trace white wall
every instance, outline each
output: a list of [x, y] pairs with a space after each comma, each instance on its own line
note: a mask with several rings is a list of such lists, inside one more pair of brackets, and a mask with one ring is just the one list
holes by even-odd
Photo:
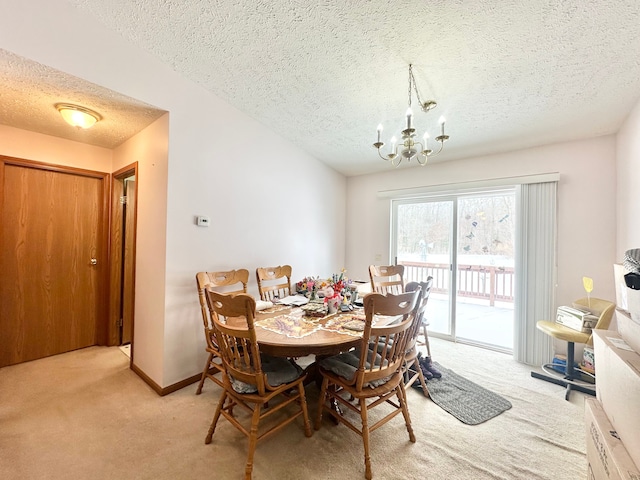
[[[346, 179], [229, 105], [190, 82], [61, 0], [36, 0], [29, 2], [0, 1], [0, 45], [6, 50], [151, 104], [170, 112], [168, 120], [167, 209], [166, 222], [148, 216], [156, 214], [153, 208], [139, 213], [138, 220], [143, 226], [137, 245], [136, 285], [146, 285], [148, 289], [136, 292], [135, 362], [153, 380], [163, 388], [200, 372], [206, 359], [200, 314], [195, 287], [195, 272], [202, 270], [245, 267], [254, 272], [256, 267], [287, 263], [294, 267], [294, 279], [309, 275], [328, 275], [344, 266]], [[143, 194], [160, 185], [162, 172], [148, 176], [141, 173], [139, 181], [140, 205], [144, 204]], [[194, 215], [209, 215], [213, 221], [211, 227], [205, 229], [194, 226]], [[140, 148], [139, 139], [122, 149]], [[143, 325], [149, 336], [138, 331], [138, 324]], [[59, 25], [74, 25], [74, 29], [61, 29]], [[166, 243], [166, 255], [157, 254]], [[152, 257], [139, 253], [147, 251], [156, 252]], [[255, 282], [252, 278], [251, 290], [255, 293]]]
[[591, 276], [594, 280], [594, 296], [615, 301], [612, 264], [615, 260], [616, 210], [615, 137], [609, 136], [457, 161], [438, 163], [420, 167], [397, 170], [366, 176], [348, 178], [347, 203], [354, 208], [348, 208], [346, 257], [348, 261], [347, 267], [353, 275], [366, 279], [368, 264], [381, 263], [375, 259], [378, 254], [385, 263], [389, 258], [390, 200], [376, 197], [378, 191], [509, 177], [554, 172], [560, 172], [558, 196], [558, 276], [557, 299], [559, 305], [566, 304], [585, 294], [582, 284], [582, 276]]
[[[293, 268], [293, 282], [307, 275], [327, 275], [342, 268], [344, 264], [346, 181], [344, 177], [293, 146], [261, 125], [213, 97], [207, 98], [192, 90], [182, 93], [182, 104], [171, 107], [170, 146], [169, 185], [168, 230], [167, 234], [166, 315], [174, 319], [165, 323], [165, 358], [171, 358], [165, 369], [166, 384], [171, 384], [201, 369], [205, 360], [201, 317], [196, 305], [195, 272], [202, 270], [246, 268], [251, 272], [249, 291], [257, 296], [255, 268], [289, 263]], [[195, 226], [195, 217], [199, 215], [210, 216], [211, 222], [208, 228]], [[203, 354], [193, 356], [194, 349]]]
[[24, 159], [102, 172], [111, 172], [113, 150], [104, 148], [92, 146], [55, 137], [10, 127], [0, 124], [0, 155], [4, 155]]
[[626, 250], [640, 247], [640, 100], [628, 117], [617, 135], [617, 248], [616, 259], [618, 263], [622, 262]]
[[167, 185], [168, 163], [169, 113], [165, 115], [114, 150], [113, 171], [117, 171], [135, 162], [138, 163], [137, 177], [138, 193], [136, 200], [137, 207], [136, 244], [136, 268], [133, 360], [134, 364], [152, 378], [162, 378], [166, 361], [164, 356], [165, 304], [165, 264], [156, 260], [166, 257], [166, 237], [157, 233], [166, 231], [167, 223]]

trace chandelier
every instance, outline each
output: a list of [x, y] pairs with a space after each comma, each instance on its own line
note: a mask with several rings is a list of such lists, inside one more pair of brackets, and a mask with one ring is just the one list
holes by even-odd
[[391, 137], [391, 147], [389, 153], [383, 155], [380, 149], [386, 144], [380, 140], [383, 129], [382, 124], [378, 125], [377, 130], [377, 141], [373, 145], [377, 150], [379, 155], [383, 160], [390, 161], [394, 167], [398, 167], [403, 158], [410, 162], [414, 157], [420, 166], [425, 166], [429, 158], [438, 154], [443, 150], [444, 142], [450, 138], [445, 133], [445, 118], [441, 116], [439, 120], [440, 126], [440, 135], [435, 137], [435, 141], [439, 144], [439, 148], [435, 152], [428, 147], [429, 134], [425, 131], [421, 142], [415, 140], [416, 134], [416, 130], [413, 126], [412, 92], [415, 92], [419, 104], [422, 111], [426, 113], [438, 106], [436, 102], [432, 100], [422, 102], [418, 91], [411, 64], [409, 64], [408, 108], [406, 114], [406, 128], [401, 132], [402, 138], [401, 142], [398, 146], [396, 137]]

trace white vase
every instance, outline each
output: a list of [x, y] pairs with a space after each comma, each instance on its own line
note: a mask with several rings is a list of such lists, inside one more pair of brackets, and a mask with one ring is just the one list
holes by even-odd
[[337, 296], [327, 300], [328, 312], [329, 314], [333, 314], [337, 312], [339, 308], [339, 306], [341, 302], [341, 297]]

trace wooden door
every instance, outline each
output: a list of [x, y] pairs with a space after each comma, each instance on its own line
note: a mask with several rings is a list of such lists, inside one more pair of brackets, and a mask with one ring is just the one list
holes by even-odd
[[133, 318], [134, 312], [134, 283], [135, 247], [136, 183], [135, 176], [125, 178], [125, 195], [127, 200], [124, 206], [124, 234], [123, 277], [122, 300], [122, 327], [121, 344], [131, 343], [132, 339]]
[[120, 345], [131, 343], [131, 357], [133, 357], [133, 334], [135, 295], [135, 258], [137, 195], [137, 162], [112, 173], [111, 198], [111, 210], [109, 242], [110, 248], [110, 298], [108, 339], [109, 345]]
[[106, 305], [102, 270], [107, 268], [107, 257], [102, 226], [106, 219], [105, 185], [109, 175], [68, 168], [54, 167], [3, 157], [0, 161], [1, 208], [0, 247], [0, 367], [44, 357], [97, 344], [101, 331]]

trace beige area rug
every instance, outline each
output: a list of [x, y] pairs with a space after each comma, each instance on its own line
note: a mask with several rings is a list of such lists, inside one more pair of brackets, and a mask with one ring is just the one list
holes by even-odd
[[[203, 444], [220, 389], [209, 381], [200, 396], [195, 395], [196, 384], [161, 398], [128, 368], [128, 358], [117, 348], [93, 347], [79, 351], [0, 369], [0, 479], [205, 479], [223, 480], [243, 478], [247, 442], [232, 426], [222, 420], [210, 445]], [[471, 380], [507, 398], [514, 407], [479, 426], [465, 425], [413, 389], [408, 390], [408, 401], [417, 442], [411, 444], [400, 415], [371, 435], [371, 449], [374, 479], [410, 479], [535, 479], [572, 480], [586, 477], [585, 438], [583, 421], [584, 395], [574, 391], [569, 402], [564, 400], [564, 388], [531, 378], [529, 367], [515, 363], [508, 355], [432, 339], [433, 358]], [[360, 438], [342, 425], [337, 427], [328, 421], [308, 439], [297, 422], [257, 446], [253, 479], [257, 480], [348, 479], [364, 478], [363, 451]], [[311, 385], [307, 388], [312, 416], [316, 411], [317, 387]]]

